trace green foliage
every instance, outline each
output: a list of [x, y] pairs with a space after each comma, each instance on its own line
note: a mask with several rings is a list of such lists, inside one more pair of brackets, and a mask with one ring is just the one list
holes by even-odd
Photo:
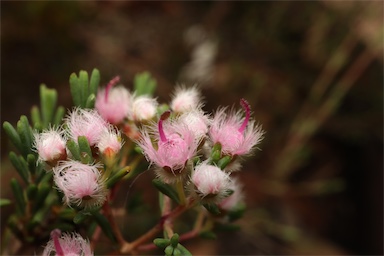
[[221, 212], [219, 208], [216, 204], [203, 204], [203, 205], [211, 214], [216, 215], [220, 214]]
[[164, 252], [166, 256], [174, 256], [183, 255], [187, 256], [192, 255], [186, 248], [179, 243], [179, 236], [176, 232], [171, 238], [172, 239], [158, 238], [154, 239], [153, 242], [156, 246], [162, 249], [164, 249]]
[[0, 207], [7, 206], [5, 205], [10, 205], [11, 204], [11, 200], [2, 198], [0, 198]]
[[92, 211], [91, 213], [94, 219], [101, 228], [106, 236], [113, 241], [116, 242], [116, 238], [114, 234], [111, 226], [105, 216], [103, 215], [98, 211]]
[[134, 78], [134, 90], [136, 95], [138, 96], [143, 95], [147, 95], [152, 96], [156, 88], [157, 84], [156, 80], [153, 78], [149, 72], [141, 72], [143, 73], [136, 74]]
[[173, 188], [173, 187], [168, 184], [164, 183], [158, 179], [153, 179], [155, 180], [152, 180], [153, 185], [161, 192], [172, 199], [172, 200], [178, 204], [180, 204], [180, 199], [178, 194]]
[[87, 71], [81, 70], [78, 76], [74, 73], [71, 74], [69, 80], [71, 93], [74, 105], [83, 108], [94, 108], [95, 98], [100, 81], [100, 74], [97, 69], [93, 69], [90, 80]]

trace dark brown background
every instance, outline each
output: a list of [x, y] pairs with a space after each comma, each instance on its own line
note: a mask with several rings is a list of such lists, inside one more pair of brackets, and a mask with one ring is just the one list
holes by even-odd
[[[243, 229], [233, 234], [221, 234], [216, 242], [195, 241], [185, 244], [195, 254], [304, 254], [309, 255], [382, 254], [383, 202], [383, 57], [383, 3], [379, 1], [285, 2], [127, 2], [123, 1], [103, 2], [86, 1], [82, 2], [15, 2], [1, 1], [1, 119], [15, 124], [21, 114], [29, 114], [30, 107], [38, 102], [38, 89], [41, 82], [57, 89], [60, 95], [59, 103], [69, 108], [71, 104], [68, 83], [69, 74], [83, 69], [90, 71], [96, 66], [101, 72], [103, 85], [115, 75], [120, 75], [124, 84], [131, 89], [134, 73], [147, 70], [158, 80], [158, 101], [168, 102], [175, 83], [194, 83], [182, 76], [182, 70], [191, 59], [193, 47], [185, 43], [184, 35], [189, 28], [197, 25], [205, 31], [205, 37], [217, 41], [217, 53], [210, 67], [211, 79], [200, 83], [206, 101], [205, 110], [211, 111], [222, 105], [237, 105], [242, 96], [250, 102], [256, 118], [266, 131], [265, 139], [254, 157], [248, 160], [239, 176], [244, 182], [247, 195], [248, 212], [239, 223]], [[324, 100], [332, 98], [332, 89], [318, 103], [305, 101], [317, 80], [330, 78], [329, 88], [338, 88], [340, 80], [349, 75], [353, 82], [346, 95], [307, 141], [299, 141], [300, 154], [292, 155], [283, 150], [299, 133], [288, 133], [299, 110], [307, 105], [315, 116]], [[9, 177], [15, 175], [7, 160], [9, 145], [2, 130], [1, 146], [2, 152], [1, 186], [2, 196], [6, 197]], [[275, 188], [269, 181], [276, 181], [275, 172], [286, 161], [285, 171], [290, 173], [282, 184]], [[323, 74], [324, 66], [336, 53], [347, 54], [345, 63], [333, 65]], [[357, 65], [358, 77], [352, 78], [356, 72], [348, 73], [360, 56], [368, 51], [370, 56], [366, 66]], [[349, 34], [354, 45], [350, 51], [340, 46]], [[310, 193], [320, 184], [329, 184], [324, 193]], [[286, 189], [284, 193], [276, 193], [282, 186]], [[307, 183], [309, 190], [300, 190]], [[299, 125], [309, 121], [304, 117]], [[6, 215], [2, 211], [2, 225]]]

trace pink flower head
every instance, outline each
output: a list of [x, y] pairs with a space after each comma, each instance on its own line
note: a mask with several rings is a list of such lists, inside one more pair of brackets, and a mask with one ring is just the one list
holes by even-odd
[[97, 145], [98, 148], [101, 153], [107, 155], [115, 154], [121, 149], [122, 145], [121, 133], [112, 127], [109, 127], [109, 129], [104, 131], [101, 135]]
[[218, 206], [222, 209], [227, 211], [231, 211], [235, 210], [244, 203], [244, 196], [241, 185], [237, 179], [232, 179], [230, 185], [229, 184], [229, 189], [233, 191], [233, 193], [227, 197], [223, 198], [218, 204]]
[[178, 87], [175, 92], [173, 96], [172, 100], [170, 104], [171, 109], [176, 112], [181, 113], [190, 111], [194, 109], [197, 109], [201, 107], [201, 97], [200, 93], [196, 87], [186, 88], [182, 87]]
[[55, 165], [57, 161], [61, 160], [65, 160], [67, 156], [66, 149], [66, 141], [63, 136], [64, 132], [57, 129], [51, 129], [44, 131], [41, 133], [35, 133], [34, 136], [35, 141], [34, 142], [34, 146], [39, 156], [39, 161], [44, 161]]
[[59, 190], [64, 193], [63, 201], [69, 206], [73, 204], [87, 208], [102, 205], [106, 199], [107, 192], [108, 192], [102, 180], [98, 169], [101, 165], [88, 165], [75, 161], [71, 160], [69, 161], [64, 161], [54, 169], [54, 180]]
[[78, 136], [85, 136], [89, 142], [90, 146], [94, 146], [99, 140], [101, 135], [108, 129], [108, 123], [94, 110], [75, 108], [69, 115], [66, 119], [66, 123], [68, 127], [68, 136], [77, 142]]
[[245, 155], [250, 153], [261, 140], [263, 136], [263, 132], [259, 126], [255, 125], [254, 121], [250, 119], [251, 110], [248, 102], [243, 99], [240, 102], [246, 114], [244, 119], [240, 111], [234, 113], [233, 111], [227, 115], [225, 108], [219, 109], [214, 116], [209, 133], [210, 137], [214, 144], [220, 143], [222, 147], [222, 153], [230, 155]]
[[157, 103], [156, 99], [150, 97], [145, 95], [140, 95], [142, 96], [134, 96], [133, 99], [131, 108], [128, 114], [129, 119], [135, 121], [139, 122], [145, 120], [149, 120], [153, 118], [156, 115], [158, 103]]
[[180, 173], [186, 165], [187, 161], [195, 155], [198, 143], [194, 136], [193, 132], [189, 130], [187, 126], [174, 121], [164, 122], [169, 116], [170, 112], [165, 112], [162, 116], [157, 125], [157, 130], [155, 126], [149, 127], [154, 138], [153, 138], [157, 143], [157, 149], [153, 146], [151, 137], [147, 131], [143, 129], [141, 138], [137, 143], [142, 149], [144, 154], [149, 161], [166, 170], [171, 172], [175, 175]]
[[194, 109], [194, 110], [187, 112], [183, 113], [179, 118], [180, 122], [185, 124], [190, 130], [194, 132], [196, 138], [200, 139], [205, 137], [209, 129], [209, 124], [210, 126], [211, 121], [208, 116], [204, 114], [204, 112], [200, 109]]
[[230, 181], [229, 175], [216, 166], [210, 165], [206, 160], [200, 164], [196, 166], [194, 171], [191, 177], [191, 182], [194, 186], [196, 194], [201, 198], [209, 201], [213, 201], [217, 202], [217, 201], [222, 199], [226, 194], [229, 187]]
[[106, 88], [99, 91], [96, 98], [95, 107], [99, 114], [107, 121], [113, 124], [118, 124], [122, 122], [127, 116], [129, 111], [129, 107], [131, 102], [131, 96], [129, 92], [125, 87], [121, 86], [116, 87], [112, 88], [115, 84], [119, 82], [120, 78], [116, 77], [110, 81]]
[[70, 234], [68, 233], [61, 233], [60, 229], [56, 229], [51, 232], [51, 240], [47, 244], [43, 252], [43, 256], [49, 256], [53, 253], [58, 256], [78, 256], [82, 255], [86, 256], [90, 256], [94, 255], [91, 249], [89, 242], [81, 237], [79, 234], [74, 232]]

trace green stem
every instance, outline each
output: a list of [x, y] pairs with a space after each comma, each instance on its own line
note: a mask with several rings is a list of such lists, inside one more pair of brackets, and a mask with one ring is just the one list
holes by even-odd
[[186, 203], [186, 198], [184, 190], [183, 182], [181, 179], [177, 181], [176, 185], [176, 189], [179, 196], [180, 201], [180, 205], [185, 205]]

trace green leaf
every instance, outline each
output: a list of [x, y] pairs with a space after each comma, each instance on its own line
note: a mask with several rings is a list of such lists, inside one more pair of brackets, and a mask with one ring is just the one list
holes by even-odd
[[80, 105], [83, 109], [86, 105], [86, 101], [88, 97], [89, 93], [89, 80], [87, 71], [82, 70], [79, 72], [78, 85], [80, 88], [81, 99], [81, 103]]
[[216, 143], [213, 147], [211, 152], [210, 159], [211, 159], [211, 163], [216, 163], [220, 160], [221, 156], [221, 145], [220, 143]]
[[174, 247], [170, 245], [166, 247], [164, 251], [166, 256], [172, 256], [173, 255]]
[[225, 156], [219, 160], [217, 164], [218, 167], [222, 170], [231, 162], [232, 158], [231, 156]]
[[32, 145], [34, 140], [32, 130], [29, 124], [28, 120], [26, 116], [22, 115], [20, 118], [20, 119], [17, 124], [17, 131], [19, 134], [21, 141], [23, 145], [23, 151], [25, 156], [30, 153], [32, 153]]
[[217, 235], [214, 232], [210, 231], [203, 231], [199, 233], [199, 235], [201, 238], [208, 239], [217, 239]]
[[24, 195], [23, 190], [18, 181], [14, 178], [12, 178], [11, 181], [11, 186], [13, 193], [14, 194], [17, 208], [17, 210], [22, 217], [25, 213], [26, 202], [25, 199]]
[[93, 216], [95, 220], [101, 228], [106, 236], [113, 241], [116, 242], [116, 239], [111, 226], [110, 225], [110, 224], [104, 215], [100, 214], [98, 211], [94, 211], [93, 213], [92, 211], [92, 216]]
[[180, 204], [180, 200], [177, 193], [173, 188], [173, 187], [168, 184], [163, 183], [163, 182], [158, 179], [153, 179], [155, 180], [152, 180], [153, 185], [161, 192], [172, 199], [172, 200], [178, 204]]
[[176, 233], [174, 233], [170, 240], [170, 243], [175, 249], [178, 244], [179, 242], [179, 235]]
[[134, 78], [134, 90], [136, 95], [138, 96], [143, 95], [147, 95], [152, 96], [156, 88], [157, 84], [156, 80], [152, 78], [150, 73], [148, 72], [141, 72], [143, 73], [136, 74]]
[[157, 238], [153, 240], [153, 243], [158, 247], [163, 249], [167, 247], [169, 244], [170, 246], [170, 241], [169, 239], [161, 238]]
[[[12, 150], [9, 154], [9, 158], [12, 164], [15, 168], [18, 173], [25, 183], [28, 184], [29, 180], [29, 178], [28, 165], [27, 167], [25, 163], [24, 165], [25, 160], [21, 157], [23, 156], [18, 157]], [[22, 158], [24, 161], [24, 162], [21, 160]]]
[[221, 213], [219, 207], [215, 204], [203, 204], [204, 207], [211, 213], [215, 215], [217, 215]]
[[178, 251], [179, 249], [181, 253], [181, 255], [186, 256], [192, 256], [192, 255], [185, 247], [180, 244], [178, 244], [177, 247]]
[[35, 175], [36, 171], [37, 164], [36, 161], [36, 156], [32, 154], [28, 154], [27, 157], [27, 159], [28, 169], [31, 175]]
[[84, 220], [90, 216], [91, 216], [90, 212], [88, 211], [83, 210], [79, 212], [74, 216], [73, 221], [76, 224], [81, 224]]
[[81, 106], [81, 93], [79, 85], [79, 81], [77, 76], [76, 73], [72, 73], [70, 76], [69, 81], [70, 85], [70, 89], [74, 105], [77, 106]]
[[38, 107], [37, 106], [33, 106], [31, 109], [31, 118], [34, 129], [36, 129], [40, 131], [42, 130], [42, 122], [40, 114], [40, 111]]
[[41, 112], [42, 115], [43, 125], [44, 128], [47, 128], [51, 122], [53, 118], [56, 105], [57, 101], [57, 94], [56, 90], [52, 89], [48, 89], [44, 84], [41, 84], [40, 89]]
[[179, 250], [181, 249], [175, 248], [174, 248], [173, 252], [173, 256], [179, 256], [183, 255], [181, 251]]
[[85, 107], [88, 108], [92, 109], [93, 107], [94, 109], [95, 99], [96, 101], [95, 93], [94, 95], [93, 93], [89, 95], [86, 101]]
[[33, 211], [34, 212], [38, 211], [39, 209], [43, 208], [45, 201], [48, 195], [51, 190], [52, 186], [51, 186], [47, 184], [42, 184], [38, 186], [38, 188], [34, 202]]
[[96, 69], [93, 69], [90, 80], [90, 93], [96, 95], [97, 95], [97, 91], [99, 86], [100, 80], [100, 74], [99, 70], [95, 68]]
[[124, 167], [126, 168], [123, 168], [107, 179], [109, 180], [106, 181], [106, 185], [108, 189], [111, 188], [120, 180], [130, 172], [130, 168], [128, 167]]
[[29, 184], [29, 186], [27, 188], [27, 197], [29, 200], [33, 200], [35, 197], [37, 193], [38, 189], [36, 185], [34, 184]]
[[59, 106], [56, 111], [53, 121], [53, 124], [57, 126], [59, 126], [62, 122], [63, 118], [65, 114], [65, 108], [61, 106]]
[[[90, 147], [89, 143], [86, 137], [84, 136], [79, 136], [78, 139], [78, 146], [80, 153], [81, 158], [83, 163], [88, 163], [88, 164], [93, 162], [92, 151]], [[83, 154], [85, 153], [86, 155]]]
[[232, 222], [236, 220], [241, 218], [243, 216], [246, 209], [246, 205], [244, 204], [239, 205], [236, 209], [235, 209], [228, 212], [229, 221]]
[[0, 198], [0, 207], [4, 206], [9, 205], [11, 204], [11, 200], [2, 198]]
[[67, 141], [66, 145], [68, 149], [71, 153], [73, 158], [78, 161], [82, 161], [80, 150], [78, 145], [74, 141], [70, 139], [70, 140]]
[[6, 133], [10, 140], [20, 153], [21, 151], [22, 153], [23, 147], [20, 136], [19, 135], [16, 130], [9, 122], [5, 121], [3, 124], [3, 127]]

